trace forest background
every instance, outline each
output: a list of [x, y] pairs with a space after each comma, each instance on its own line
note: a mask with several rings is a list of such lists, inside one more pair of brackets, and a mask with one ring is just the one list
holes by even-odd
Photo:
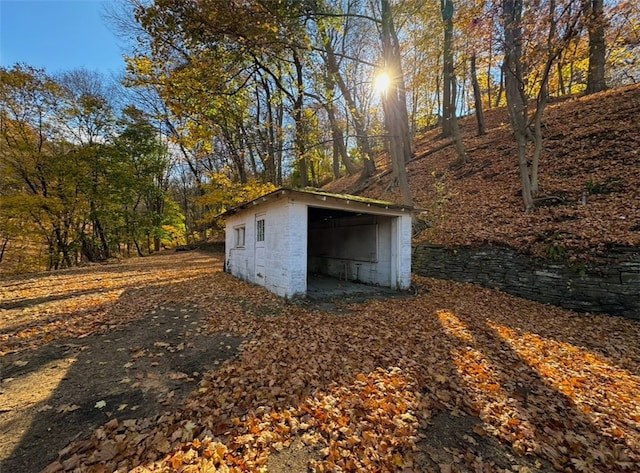
[[168, 247], [206, 240], [219, 229], [215, 216], [230, 207], [279, 186], [321, 186], [349, 174], [364, 184], [380, 172], [390, 170], [403, 202], [428, 206], [413, 196], [405, 167], [415, 154], [415, 138], [435, 128], [454, 145], [460, 167], [470, 159], [460, 132], [457, 117], [475, 114], [478, 135], [485, 133], [484, 110], [507, 106], [515, 147], [514, 164], [519, 170], [523, 212], [533, 210], [541, 197], [537, 168], [543, 147], [543, 113], [548, 102], [564, 97], [593, 93], [640, 81], [640, 5], [627, 0], [503, 0], [499, 2], [471, 0], [281, 0], [192, 2], [124, 0], [105, 11], [105, 18], [131, 47], [125, 58], [128, 73], [117, 83], [93, 71], [72, 70], [54, 76], [23, 63], [0, 71], [0, 273], [55, 269], [132, 254], [144, 255]]

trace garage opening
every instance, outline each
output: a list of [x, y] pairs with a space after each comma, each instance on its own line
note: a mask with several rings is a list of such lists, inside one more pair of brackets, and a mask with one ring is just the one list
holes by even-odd
[[320, 276], [333, 278], [339, 280], [379, 286], [392, 287], [392, 260], [396, 256], [392, 250], [395, 239], [393, 233], [397, 217], [354, 212], [337, 209], [308, 207], [308, 223], [307, 260], [308, 277]]

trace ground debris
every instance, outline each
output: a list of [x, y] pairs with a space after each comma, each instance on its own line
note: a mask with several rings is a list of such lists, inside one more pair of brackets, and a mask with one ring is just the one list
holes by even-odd
[[[3, 380], [3, 390], [42, 369], [65, 368], [47, 395], [13, 411], [30, 412], [50, 405], [32, 418], [39, 431], [26, 424], [21, 428], [48, 443], [54, 435], [46, 431], [63, 418], [92, 419], [92, 430], [77, 437], [41, 466], [49, 471], [289, 471], [293, 468], [318, 472], [339, 471], [558, 471], [629, 472], [640, 466], [640, 325], [627, 319], [582, 314], [539, 304], [471, 285], [415, 277], [416, 287], [430, 287], [416, 296], [361, 301], [338, 313], [289, 303], [264, 290], [220, 272], [221, 256], [184, 252], [144, 259], [135, 269], [135, 289], [121, 277], [133, 268], [125, 264], [100, 276], [108, 289], [119, 279], [123, 291], [106, 310], [113, 329], [101, 332], [69, 310], [63, 313], [77, 321], [73, 328], [48, 331], [54, 308], [17, 325], [33, 327], [19, 342], [9, 341], [13, 358], [29, 361], [22, 366], [10, 363], [12, 380]], [[59, 412], [59, 407], [72, 402], [56, 402], [70, 385], [64, 380], [80, 363], [98, 377], [106, 360], [117, 362], [119, 378], [112, 385], [125, 388], [125, 393], [97, 396], [73, 411]], [[200, 346], [198, 336], [211, 338], [222, 356], [207, 366], [185, 364], [187, 352]], [[136, 418], [132, 406], [145, 406], [145, 393], [161, 394], [160, 385], [170, 381], [184, 386], [183, 396], [172, 387], [160, 398], [176, 399]], [[28, 460], [5, 459], [16, 446], [4, 450], [3, 467], [15, 473], [30, 473]], [[119, 350], [120, 329], [134, 332], [126, 350]], [[69, 351], [65, 347], [87, 332], [81, 343], [89, 349]], [[26, 298], [14, 285], [12, 290], [0, 288], [7, 297]], [[19, 438], [23, 436], [3, 423], [3, 437]], [[161, 376], [150, 376], [153, 362], [164, 369]], [[145, 339], [141, 334], [155, 323], [159, 330]], [[34, 287], [54, 276], [34, 277]], [[244, 339], [236, 355], [232, 341]], [[74, 271], [62, 274], [71, 284]], [[77, 361], [59, 362], [60, 354]], [[180, 329], [167, 321], [182, 321]], [[54, 338], [47, 342], [41, 331]]]

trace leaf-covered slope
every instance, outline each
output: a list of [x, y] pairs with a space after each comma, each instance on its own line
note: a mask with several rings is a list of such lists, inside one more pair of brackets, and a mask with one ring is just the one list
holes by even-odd
[[[640, 246], [640, 90], [640, 86], [636, 85], [599, 94], [550, 104], [545, 113], [543, 123], [544, 149], [540, 166], [541, 193], [537, 209], [525, 214], [521, 197], [515, 145], [505, 108], [487, 111], [487, 136], [477, 137], [475, 117], [468, 117], [460, 122], [470, 159], [463, 167], [454, 166], [456, 158], [453, 146], [439, 136], [440, 130], [430, 131], [417, 138], [415, 158], [407, 167], [416, 206], [426, 210], [421, 216], [431, 227], [417, 238], [445, 245], [468, 245], [490, 243], [510, 246], [526, 253], [544, 256], [552, 246], [571, 253], [598, 252], [611, 245]], [[345, 178], [327, 186], [331, 191], [357, 193], [387, 200], [399, 200], [398, 190], [390, 186], [390, 173], [381, 172], [364, 188], [356, 184], [357, 178]]]

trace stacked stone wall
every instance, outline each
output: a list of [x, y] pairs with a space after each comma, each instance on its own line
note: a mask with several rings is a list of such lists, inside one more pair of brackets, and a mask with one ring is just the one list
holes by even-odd
[[493, 246], [448, 248], [423, 243], [413, 247], [412, 258], [412, 271], [423, 276], [473, 283], [487, 287], [499, 289], [510, 294], [583, 312], [606, 313], [640, 320], [640, 248], [615, 248], [599, 259], [598, 263], [574, 264], [564, 261], [543, 260], [520, 254], [513, 249]]

